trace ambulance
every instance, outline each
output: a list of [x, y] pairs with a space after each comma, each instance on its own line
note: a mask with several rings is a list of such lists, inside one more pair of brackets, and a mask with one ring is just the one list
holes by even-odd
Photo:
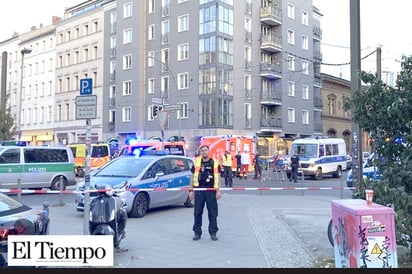
[[251, 135], [235, 135], [230, 134], [226, 135], [203, 136], [199, 136], [196, 138], [192, 138], [189, 145], [191, 148], [195, 148], [195, 152], [193, 156], [198, 155], [198, 148], [202, 145], [209, 145], [210, 157], [216, 158], [221, 166], [222, 162], [222, 158], [226, 150], [232, 155], [232, 169], [235, 173], [237, 164], [235, 156], [240, 150], [241, 153], [246, 152], [250, 154], [251, 163], [249, 166], [249, 172], [252, 173], [254, 172], [254, 167], [253, 163], [254, 159], [254, 153], [256, 150], [255, 138]]

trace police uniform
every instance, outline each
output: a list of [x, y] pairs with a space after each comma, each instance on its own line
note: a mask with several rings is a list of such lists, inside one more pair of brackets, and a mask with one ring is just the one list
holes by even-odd
[[[194, 221], [193, 230], [197, 239], [199, 238], [202, 233], [202, 216], [205, 203], [207, 208], [209, 221], [208, 231], [212, 238], [213, 239], [217, 239], [216, 234], [218, 230], [217, 222], [218, 210], [218, 206], [216, 196], [216, 192], [219, 188], [219, 183], [218, 160], [211, 158], [207, 161], [203, 161], [201, 156], [196, 157], [194, 166], [192, 167], [193, 177], [194, 201]], [[216, 190], [196, 190], [196, 188], [212, 188]]]

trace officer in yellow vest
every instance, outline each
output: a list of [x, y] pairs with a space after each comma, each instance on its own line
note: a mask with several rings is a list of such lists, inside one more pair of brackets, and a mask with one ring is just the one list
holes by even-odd
[[[194, 223], [193, 227], [194, 235], [193, 240], [196, 241], [201, 238], [202, 230], [202, 216], [205, 203], [207, 208], [209, 221], [208, 231], [212, 240], [217, 241], [218, 239], [216, 235], [218, 228], [217, 224], [218, 208], [217, 200], [220, 199], [221, 195], [219, 183], [219, 173], [218, 168], [219, 164], [217, 160], [209, 157], [209, 148], [206, 144], [199, 147], [200, 155], [195, 158], [195, 163], [191, 170], [193, 174], [190, 186], [189, 196], [190, 200], [194, 198]], [[202, 188], [206, 190], [196, 190], [196, 188]]]
[[225, 153], [223, 156], [222, 161], [223, 171], [225, 182], [225, 186], [228, 187], [226, 186], [232, 187], [233, 182], [232, 165], [232, 155], [227, 151], [225, 151]]

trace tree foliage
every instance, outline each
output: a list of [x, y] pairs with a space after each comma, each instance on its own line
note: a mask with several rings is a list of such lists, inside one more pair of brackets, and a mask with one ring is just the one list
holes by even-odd
[[393, 206], [395, 213], [396, 230], [398, 245], [410, 246], [411, 242], [412, 228], [412, 138], [411, 130], [412, 120], [412, 57], [403, 56], [401, 66], [401, 72], [397, 79], [395, 87], [388, 86], [371, 73], [361, 72], [359, 76], [362, 82], [366, 85], [366, 89], [362, 89], [354, 92], [352, 97], [345, 100], [344, 109], [352, 111], [352, 120], [361, 127], [364, 131], [369, 133], [373, 150], [378, 156], [376, 164], [383, 178], [378, 181], [368, 180], [360, 180], [353, 194], [354, 198], [365, 198], [364, 190], [371, 187], [374, 191], [374, 199], [376, 203]]
[[11, 110], [11, 106], [7, 107], [0, 107], [0, 140], [8, 140], [12, 139], [12, 137], [16, 135], [15, 118], [13, 114], [12, 116]]

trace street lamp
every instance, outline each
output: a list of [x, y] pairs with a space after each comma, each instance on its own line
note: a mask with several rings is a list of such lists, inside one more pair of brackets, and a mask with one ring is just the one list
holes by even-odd
[[23, 88], [23, 79], [24, 61], [24, 56], [25, 54], [29, 54], [33, 51], [32, 50], [27, 48], [23, 48], [21, 51], [21, 72], [20, 85], [19, 104], [18, 113], [17, 118], [18, 116], [17, 123], [18, 141], [20, 141], [22, 133], [21, 132], [21, 116], [22, 106]]

